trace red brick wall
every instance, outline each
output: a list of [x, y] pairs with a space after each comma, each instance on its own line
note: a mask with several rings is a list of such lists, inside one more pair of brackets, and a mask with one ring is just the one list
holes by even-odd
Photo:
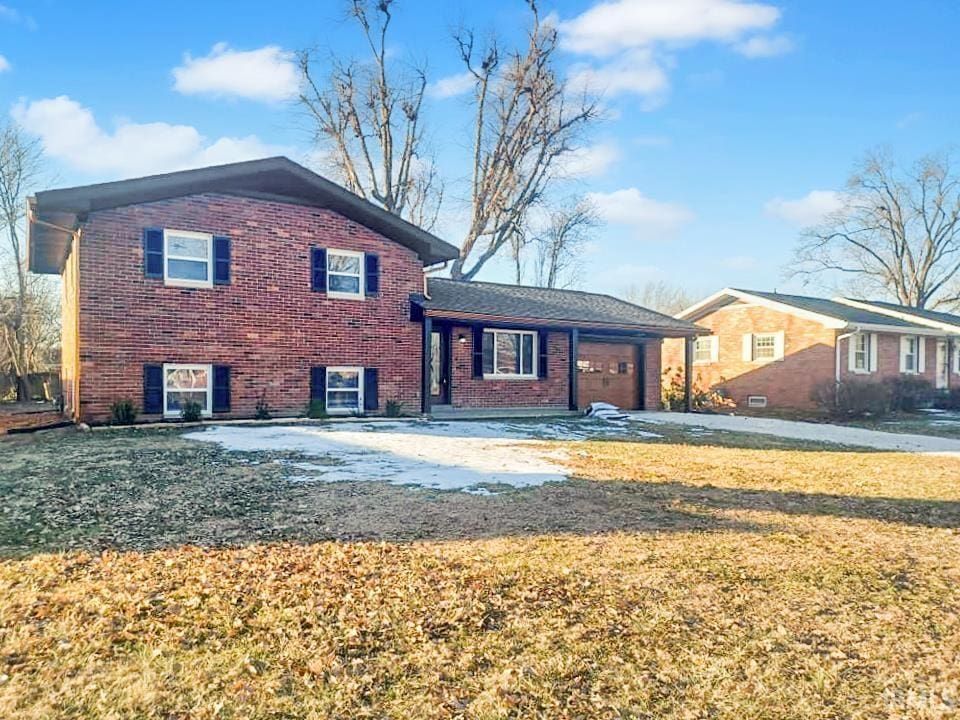
[[[848, 356], [850, 339], [840, 340], [841, 352], [840, 364], [841, 368], [841, 379], [876, 380], [901, 376], [900, 369], [900, 341], [901, 335], [884, 333], [876, 334], [878, 346], [877, 359], [878, 366], [876, 371], [869, 373], [851, 373], [848, 369]], [[936, 353], [938, 337], [926, 337], [920, 341], [924, 349], [924, 373], [912, 376], [921, 378], [935, 385], [936, 381]], [[950, 372], [948, 376], [949, 384], [955, 386], [959, 384], [957, 374]]]
[[[546, 379], [518, 380], [489, 380], [473, 377], [472, 344], [472, 330], [468, 327], [453, 327], [451, 333], [451, 404], [456, 407], [496, 408], [501, 407], [552, 407], [567, 408], [569, 404], [568, 375], [569, 371], [569, 335], [564, 332], [549, 332], [548, 337], [548, 371]], [[465, 335], [466, 343], [457, 342], [459, 335]]]
[[[107, 421], [110, 403], [125, 396], [143, 404], [142, 367], [145, 363], [177, 362], [231, 365], [231, 417], [251, 416], [262, 391], [276, 414], [302, 414], [309, 400], [309, 368], [313, 365], [378, 367], [380, 405], [397, 398], [408, 408], [419, 408], [421, 342], [419, 324], [409, 321], [409, 294], [422, 291], [422, 266], [414, 252], [329, 210], [229, 196], [200, 195], [91, 213], [84, 226], [80, 254], [81, 409], [84, 421]], [[143, 277], [142, 228], [153, 226], [221, 234], [232, 237], [232, 284], [205, 289], [166, 287], [162, 281]], [[310, 290], [310, 246], [374, 252], [381, 256], [380, 296], [363, 300], [333, 299]]]
[[659, 410], [661, 406], [660, 390], [661, 386], [661, 369], [662, 347], [663, 341], [657, 340], [648, 340], [643, 344], [645, 374], [644, 383], [644, 410]]
[[[824, 327], [821, 323], [761, 306], [736, 304], [728, 306], [696, 320], [697, 325], [708, 328], [719, 337], [719, 359], [718, 363], [694, 364], [694, 380], [697, 385], [725, 390], [737, 406], [746, 407], [749, 395], [767, 396], [768, 408], [816, 409], [816, 404], [811, 398], [812, 391], [820, 383], [834, 380], [834, 346], [836, 330]], [[779, 361], [765, 362], [743, 361], [742, 356], [742, 336], [746, 333], [760, 333], [784, 331], [784, 359]], [[663, 363], [666, 368], [683, 368], [684, 362], [683, 340], [668, 340], [664, 342]]]

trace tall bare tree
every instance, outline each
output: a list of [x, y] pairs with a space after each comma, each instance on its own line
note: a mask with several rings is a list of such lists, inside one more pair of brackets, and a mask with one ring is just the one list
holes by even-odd
[[960, 300], [956, 287], [960, 268], [960, 180], [947, 153], [924, 157], [909, 168], [898, 166], [885, 151], [874, 151], [869, 154], [849, 179], [841, 208], [828, 215], [820, 225], [805, 230], [797, 249], [792, 275], [811, 276], [840, 276], [848, 288], [852, 287], [862, 294], [879, 292], [902, 304], [920, 308], [957, 304]]
[[370, 52], [368, 62], [331, 60], [330, 73], [321, 80], [317, 74], [318, 61], [313, 53], [303, 50], [298, 56], [301, 79], [300, 103], [312, 120], [316, 142], [330, 153], [331, 161], [349, 190], [428, 229], [435, 223], [442, 194], [442, 186], [433, 162], [426, 151], [422, 118], [422, 105], [427, 83], [424, 70], [407, 67], [396, 71], [390, 61], [387, 42], [394, 0], [349, 0], [348, 14], [360, 27]]
[[550, 211], [545, 226], [533, 235], [531, 242], [535, 255], [533, 282], [538, 286], [550, 288], [568, 288], [578, 283], [578, 272], [581, 267], [583, 250], [593, 230], [600, 226], [601, 220], [596, 208], [588, 200], [581, 200], [562, 208]]
[[475, 81], [475, 112], [471, 166], [470, 213], [468, 228], [461, 244], [461, 255], [451, 266], [451, 277], [470, 280], [510, 242], [516, 243], [529, 211], [543, 201], [550, 184], [559, 175], [559, 160], [575, 149], [587, 127], [600, 116], [597, 101], [586, 93], [574, 94], [559, 74], [554, 61], [559, 39], [554, 25], [541, 21], [535, 0], [527, 0], [532, 16], [525, 48], [505, 53], [496, 38], [479, 48], [472, 30], [462, 30], [455, 36], [462, 60]]
[[665, 314], [674, 315], [693, 304], [694, 300], [690, 293], [685, 289], [662, 280], [648, 282], [643, 285], [632, 285], [628, 287], [620, 294], [623, 299], [635, 304], [652, 309]]
[[25, 195], [38, 178], [42, 168], [42, 157], [38, 142], [29, 139], [17, 125], [10, 123], [0, 129], [0, 229], [6, 237], [0, 253], [0, 371], [12, 374], [16, 380], [18, 401], [31, 399], [30, 374], [45, 369], [51, 360], [51, 352], [57, 341], [56, 302], [43, 278], [30, 275], [27, 270], [23, 243], [22, 227], [25, 214]]

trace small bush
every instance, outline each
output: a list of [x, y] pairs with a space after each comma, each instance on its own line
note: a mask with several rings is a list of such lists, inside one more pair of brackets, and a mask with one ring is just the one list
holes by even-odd
[[934, 403], [937, 408], [947, 410], [960, 410], [960, 388], [950, 388], [948, 391], [941, 394], [936, 398]]
[[[685, 380], [682, 366], [675, 368], [667, 368], [663, 371], [661, 401], [665, 410], [677, 410], [685, 408]], [[705, 387], [702, 378], [698, 372], [693, 379], [691, 391], [691, 404], [693, 409], [698, 410], [722, 407], [726, 407], [732, 405], [723, 390]], [[720, 383], [725, 382], [722, 377]]]
[[866, 416], [879, 417], [888, 414], [891, 409], [891, 389], [888, 384], [861, 380], [848, 380], [838, 384], [833, 381], [826, 381], [817, 385], [813, 390], [812, 399], [822, 408], [835, 417], [853, 418]]
[[887, 379], [883, 382], [889, 387], [891, 396], [891, 409], [895, 411], [908, 412], [914, 412], [918, 409], [931, 406], [935, 396], [934, 386], [928, 381], [919, 377], [901, 376]]
[[181, 417], [184, 422], [196, 422], [201, 419], [202, 411], [202, 405], [195, 401], [186, 401], [181, 404]]
[[396, 400], [388, 400], [385, 405], [384, 413], [386, 417], [394, 418], [399, 417], [403, 414], [403, 402]]
[[268, 420], [272, 418], [269, 404], [266, 398], [266, 390], [263, 389], [255, 407], [255, 419], [260, 420]]
[[310, 401], [307, 410], [307, 417], [314, 419], [324, 419], [328, 417], [324, 400], [320, 399], [314, 399]]
[[110, 407], [111, 412], [112, 424], [117, 425], [128, 425], [133, 424], [138, 414], [138, 409], [131, 399], [127, 398], [123, 398], [112, 403]]

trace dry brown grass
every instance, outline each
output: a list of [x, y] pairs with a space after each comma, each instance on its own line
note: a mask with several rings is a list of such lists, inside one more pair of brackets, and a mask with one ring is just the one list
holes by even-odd
[[[287, 718], [944, 718], [956, 715], [960, 704], [960, 460], [895, 454], [762, 450], [621, 442], [568, 443], [581, 494], [570, 511], [599, 513], [616, 506], [660, 516], [645, 531], [574, 534], [546, 530], [486, 539], [400, 543], [263, 544], [231, 549], [171, 548], [149, 552], [41, 554], [0, 564], [0, 717]], [[503, 512], [550, 487], [492, 499]], [[676, 520], [688, 515], [713, 521], [694, 525]], [[437, 497], [424, 495], [425, 512]]]

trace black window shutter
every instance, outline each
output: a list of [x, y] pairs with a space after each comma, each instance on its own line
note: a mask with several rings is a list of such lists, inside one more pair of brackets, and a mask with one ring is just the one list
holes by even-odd
[[230, 409], [230, 366], [216, 365], [213, 368], [213, 412], [228, 412]]
[[495, 370], [494, 365], [494, 347], [496, 334], [484, 332], [482, 336], [483, 364], [483, 374], [493, 374]]
[[548, 375], [548, 331], [539, 331], [537, 344], [538, 348], [538, 378], [545, 379]]
[[144, 228], [143, 233], [144, 263], [144, 276], [150, 278], [163, 278], [164, 249], [163, 230], [160, 228]]
[[311, 266], [312, 290], [318, 292], [327, 292], [327, 264], [326, 249], [314, 247], [311, 250]]
[[163, 369], [162, 365], [143, 365], [143, 414], [159, 414], [163, 412]]
[[483, 344], [484, 334], [481, 327], [474, 327], [472, 330], [472, 349], [473, 371], [473, 377], [478, 378], [483, 376], [484, 368], [484, 362]]
[[379, 294], [380, 264], [378, 255], [370, 253], [366, 253], [364, 257], [365, 259], [365, 294], [369, 296], [375, 296]]
[[322, 366], [311, 367], [310, 380], [310, 399], [325, 401], [326, 387], [326, 368]]
[[213, 241], [214, 263], [214, 284], [221, 285], [228, 285], [231, 281], [231, 238], [224, 236], [214, 236]]
[[365, 368], [363, 378], [364, 386], [364, 411], [375, 411], [379, 409], [378, 388], [378, 370], [375, 368]]

